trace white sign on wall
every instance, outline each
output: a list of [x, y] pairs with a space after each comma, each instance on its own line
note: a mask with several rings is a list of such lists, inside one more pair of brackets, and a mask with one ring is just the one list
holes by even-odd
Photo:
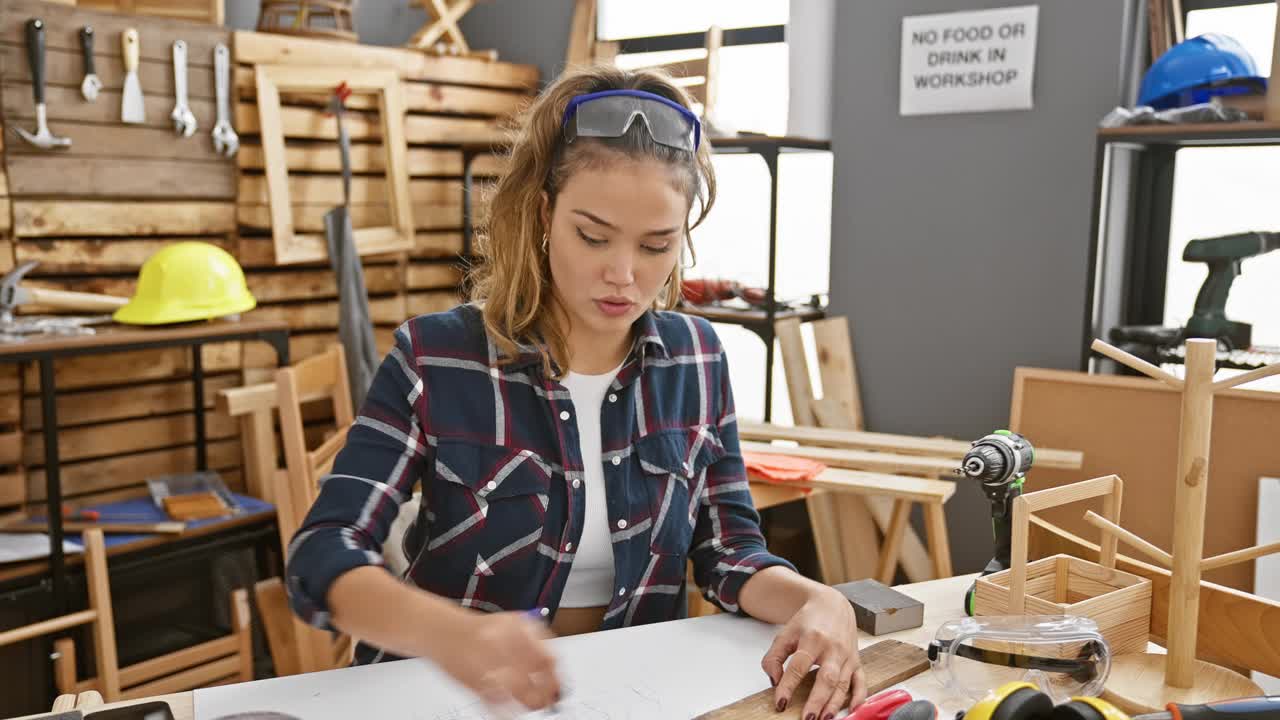
[[1032, 94], [1037, 31], [1038, 5], [905, 17], [902, 22], [900, 85], [900, 115], [908, 115], [1026, 109], [1033, 108]]

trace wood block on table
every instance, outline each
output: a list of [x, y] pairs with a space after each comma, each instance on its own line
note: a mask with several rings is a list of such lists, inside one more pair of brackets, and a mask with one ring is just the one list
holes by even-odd
[[849, 599], [854, 608], [859, 630], [872, 635], [880, 635], [918, 627], [924, 623], [924, 604], [873, 579], [868, 578], [836, 587]]
[[[895, 640], [886, 639], [860, 650], [860, 657], [867, 684], [867, 696], [872, 695], [917, 675], [930, 667], [926, 652], [922, 648]], [[731, 704], [700, 715], [694, 720], [798, 720], [814, 683], [817, 671], [812, 671], [796, 689], [787, 709], [781, 713], [776, 711], [773, 688], [766, 689]]]

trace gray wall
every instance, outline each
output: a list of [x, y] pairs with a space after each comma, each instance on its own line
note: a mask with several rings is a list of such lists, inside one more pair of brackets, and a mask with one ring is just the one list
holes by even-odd
[[[554, 78], [563, 65], [575, 0], [494, 0], [480, 4], [462, 18], [460, 27], [470, 46], [476, 49], [498, 49], [500, 60], [539, 66], [544, 84]], [[409, 7], [408, 0], [364, 0], [356, 6], [356, 28], [362, 43], [393, 46], [405, 44], [427, 19], [422, 7]], [[256, 28], [260, 4], [259, 0], [226, 0], [227, 25], [240, 29]]]
[[[837, 3], [832, 141], [835, 155], [830, 309], [851, 319], [867, 424], [870, 430], [974, 438], [1008, 424], [1013, 372], [1016, 365], [1075, 369], [1080, 360], [1090, 220], [1093, 144], [1096, 122], [1120, 100], [1120, 61], [1125, 3], [1118, 0], [1040, 1], [1033, 111], [904, 117], [897, 115], [901, 18], [910, 15], [1016, 5], [1008, 0], [878, 0]], [[976, 487], [963, 486], [947, 507], [956, 571], [977, 571], [990, 557], [990, 523], [985, 501]]]

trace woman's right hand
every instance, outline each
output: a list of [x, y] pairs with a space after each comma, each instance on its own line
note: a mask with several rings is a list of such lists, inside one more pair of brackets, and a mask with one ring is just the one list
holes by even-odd
[[545, 643], [552, 635], [545, 625], [518, 612], [484, 613], [465, 611], [465, 620], [452, 624], [449, 641], [442, 643], [433, 643], [429, 657], [458, 682], [484, 698], [490, 705], [500, 708], [514, 700], [530, 711], [546, 708], [559, 700], [560, 686], [555, 660]]

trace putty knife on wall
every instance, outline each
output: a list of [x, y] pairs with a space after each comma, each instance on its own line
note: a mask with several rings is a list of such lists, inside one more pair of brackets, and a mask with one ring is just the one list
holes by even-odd
[[124, 68], [126, 72], [122, 96], [121, 113], [121, 121], [127, 123], [140, 124], [145, 122], [145, 110], [143, 94], [137, 72], [139, 63], [139, 39], [138, 30], [129, 27], [122, 35], [123, 56]]

